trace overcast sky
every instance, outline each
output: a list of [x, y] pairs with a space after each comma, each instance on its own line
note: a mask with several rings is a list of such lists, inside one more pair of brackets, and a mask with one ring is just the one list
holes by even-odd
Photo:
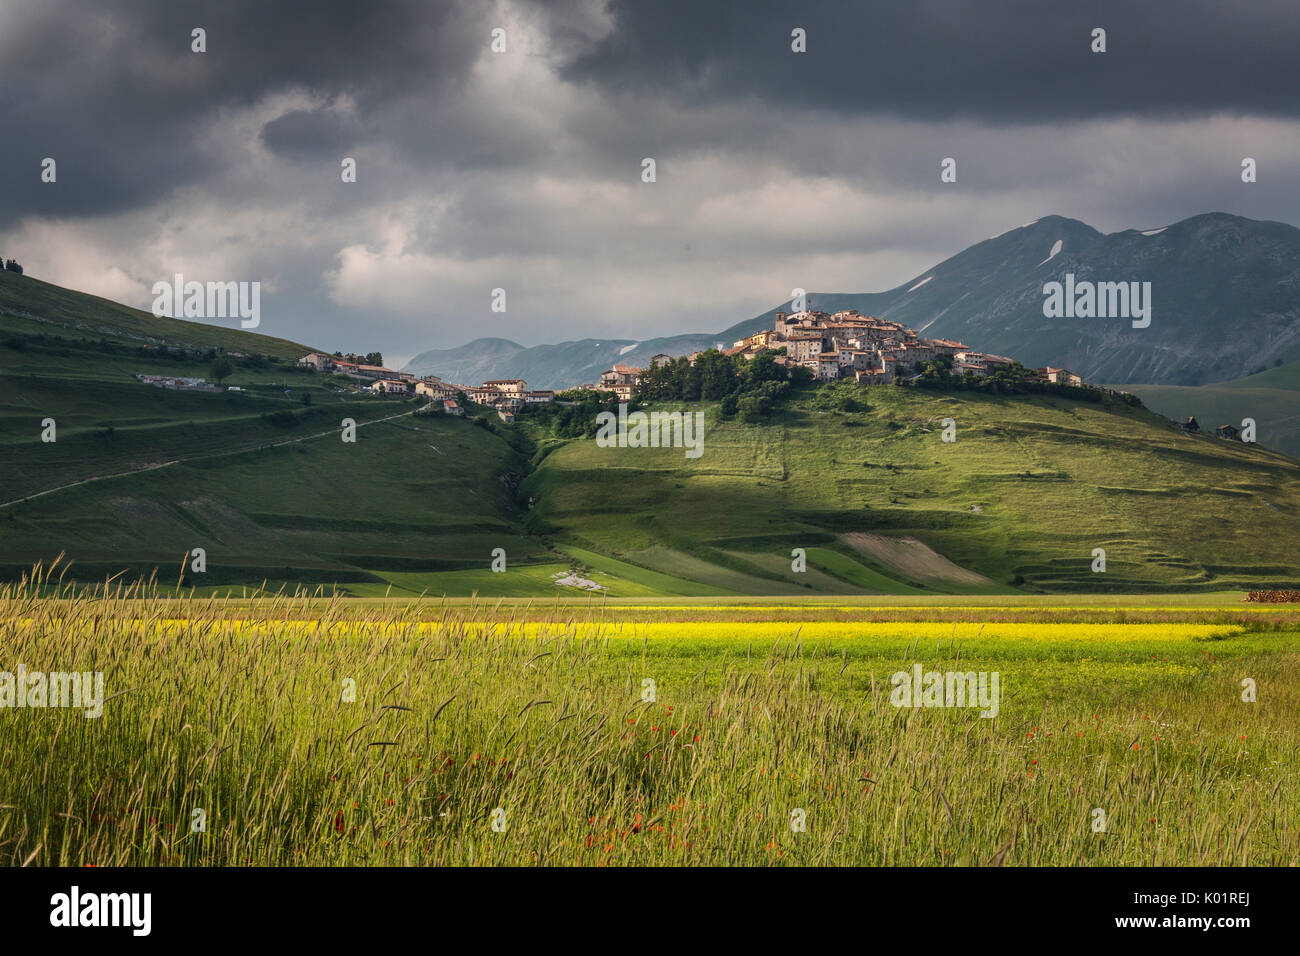
[[[789, 298], [791, 289], [860, 293], [893, 288], [974, 242], [1053, 212], [1107, 231], [1155, 228], [1206, 211], [1300, 223], [1300, 5], [1293, 0], [1068, 2], [1061, 0], [770, 2], [763, 0], [564, 0], [550, 3], [419, 0], [0, 1], [0, 254], [20, 259], [32, 276], [149, 309], [158, 279], [261, 281], [262, 331], [333, 350], [382, 350], [391, 365], [419, 351], [497, 335], [528, 345], [582, 337], [640, 339], [679, 331], [716, 331]], [[1242, 184], [1240, 163], [1255, 157], [1260, 181]], [[943, 158], [957, 159], [957, 183], [939, 182]], [[357, 183], [341, 182], [343, 157], [357, 159]], [[194, 27], [206, 30], [207, 53], [190, 52]], [[43, 158], [57, 160], [57, 182], [41, 182]], [[506, 313], [490, 311], [492, 289], [506, 289]], [[1091, 52], [1093, 28], [1105, 28], [1107, 53]], [[643, 158], [655, 158], [657, 182], [642, 183]], [[793, 29], [806, 30], [807, 53], [791, 51]], [[505, 30], [506, 52], [492, 52], [493, 29]]]

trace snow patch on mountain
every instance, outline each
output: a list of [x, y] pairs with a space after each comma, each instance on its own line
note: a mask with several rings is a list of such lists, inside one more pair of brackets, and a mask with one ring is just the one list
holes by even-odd
[[638, 342], [624, 347], [620, 349], [618, 354], [621, 356], [625, 355], [636, 348], [641, 344]]
[[1161, 227], [1163, 228], [1147, 231], [1143, 231], [1140, 235], [1147, 236], [1152, 236], [1157, 235], [1163, 232], [1168, 227]]
[[1046, 259], [1039, 263], [1039, 265], [1047, 263], [1061, 251], [1063, 247], [1063, 240], [1058, 239], [1052, 246], [1048, 256]]
[[920, 288], [932, 280], [935, 276], [930, 275], [920, 281], [907, 290], [908, 293]]

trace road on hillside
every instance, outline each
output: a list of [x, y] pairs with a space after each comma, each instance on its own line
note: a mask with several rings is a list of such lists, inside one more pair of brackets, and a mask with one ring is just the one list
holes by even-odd
[[[65, 490], [95, 482], [113, 479], [160, 469], [185, 462], [223, 457], [255, 451], [265, 450], [339, 434], [339, 428], [334, 428], [327, 431], [262, 445], [221, 452], [198, 454], [152, 464], [113, 474], [90, 477], [5, 502], [0, 503], [0, 509]], [[355, 424], [358, 429], [370, 425], [412, 415], [429, 407], [430, 402], [418, 408], [382, 418]]]

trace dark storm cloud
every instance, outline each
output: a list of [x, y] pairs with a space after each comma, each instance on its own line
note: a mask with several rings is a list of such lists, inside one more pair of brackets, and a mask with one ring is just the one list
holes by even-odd
[[353, 117], [321, 109], [291, 111], [267, 123], [261, 130], [262, 142], [274, 152], [287, 156], [310, 157], [337, 152], [355, 144], [361, 133], [359, 125]]
[[[1075, 3], [1053, 0], [914, 0], [889, 3], [661, 0], [610, 0], [615, 30], [568, 61], [564, 73], [570, 80], [643, 96], [649, 89], [691, 104], [756, 99], [772, 105], [772, 124], [780, 126], [784, 108], [891, 114], [931, 120], [957, 118], [1005, 123], [1055, 122], [1111, 116], [1182, 116], [1217, 112], [1293, 116], [1300, 113], [1300, 5], [1291, 0], [1252, 0], [1238, 4], [1211, 0], [1109, 0]], [[807, 30], [807, 54], [791, 53], [791, 30], [797, 26]], [[1095, 55], [1090, 48], [1093, 27], [1107, 30], [1107, 53]]]
[[[362, 113], [416, 90], [429, 97], [453, 95], [482, 48], [486, 32], [480, 8], [469, 2], [313, 0], [301, 3], [236, 0], [100, 3], [35, 0], [9, 5], [0, 32], [0, 127], [7, 141], [0, 155], [0, 227], [22, 215], [65, 216], [109, 213], [159, 199], [171, 189], [205, 180], [216, 171], [199, 134], [222, 109], [245, 107], [274, 92], [299, 89], [327, 99], [346, 95]], [[267, 145], [292, 151], [348, 138], [339, 119], [286, 118], [267, 133]], [[60, 164], [57, 190], [39, 182], [40, 162], [48, 156]], [[191, 29], [207, 30], [207, 54], [191, 53]]]
[[[854, 292], [895, 287], [972, 242], [1052, 212], [1080, 218], [1103, 230], [1156, 227], [1212, 209], [1300, 223], [1300, 151], [1293, 1], [1232, 6], [1162, 0], [1073, 4], [1060, 0], [862, 0], [846, 3], [678, 0], [268, 0], [0, 0], [0, 247], [39, 277], [148, 309], [152, 282], [176, 273], [263, 281], [264, 331], [323, 347], [408, 354], [489, 334], [536, 342], [721, 328], [778, 303], [793, 286]], [[509, 288], [510, 313], [488, 313], [489, 290]], [[59, 161], [57, 188], [38, 181], [43, 156]], [[940, 184], [939, 161], [958, 157], [960, 182]], [[1241, 157], [1259, 158], [1259, 183], [1240, 182]], [[509, 28], [508, 55], [488, 50], [494, 26]], [[1088, 52], [1092, 27], [1108, 29], [1108, 54]], [[809, 54], [790, 53], [792, 27], [808, 29]], [[208, 30], [208, 54], [190, 53], [191, 28]], [[340, 182], [341, 157], [357, 158], [358, 182]], [[658, 182], [640, 181], [644, 156], [658, 158]]]

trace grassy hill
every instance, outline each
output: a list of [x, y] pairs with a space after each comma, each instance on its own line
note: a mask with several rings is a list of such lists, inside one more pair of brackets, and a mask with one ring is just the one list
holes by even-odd
[[[765, 425], [723, 421], [710, 405], [704, 455], [692, 461], [679, 449], [601, 449], [591, 439], [559, 441], [524, 416], [511, 428], [483, 410], [469, 420], [417, 414], [418, 402], [359, 395], [353, 381], [302, 371], [293, 363], [306, 347], [249, 333], [152, 316], [23, 277], [0, 272], [0, 573], [13, 578], [34, 561], [65, 555], [78, 579], [151, 574], [175, 583], [189, 549], [204, 548], [208, 571], [186, 578], [193, 587], [320, 584], [360, 596], [395, 594], [616, 597], [765, 595], [962, 594], [1049, 591], [1219, 590], [1300, 583], [1292, 542], [1300, 531], [1300, 464], [1266, 448], [1183, 435], [1165, 419], [1116, 401], [1097, 404], [1046, 396], [1004, 396], [841, 385], [800, 394]], [[179, 392], [140, 383], [141, 372], [206, 377], [212, 350], [238, 354], [229, 392]], [[603, 591], [555, 585], [572, 570]], [[958, 423], [956, 443], [941, 442], [939, 423], [950, 416]], [[339, 440], [344, 417], [358, 422], [356, 443]], [[1097, 547], [1108, 553], [1104, 575], [1089, 570]], [[42, 421], [56, 420], [57, 442], [41, 441]], [[489, 570], [496, 548], [506, 552], [506, 573]], [[791, 571], [794, 548], [805, 551], [807, 571]]]
[[1249, 417], [1257, 421], [1257, 443], [1300, 458], [1300, 361], [1286, 363], [1233, 381], [1195, 387], [1148, 385], [1127, 385], [1122, 387], [1140, 397], [1147, 406], [1162, 414], [1180, 421], [1193, 414], [1203, 427], [1213, 428], [1222, 424], [1241, 426], [1242, 419]]
[[[65, 555], [81, 580], [125, 571], [175, 582], [189, 548], [206, 550], [208, 571], [190, 578], [195, 585], [344, 582], [358, 593], [384, 593], [391, 583], [383, 575], [488, 567], [493, 548], [504, 547], [511, 562], [536, 560], [547, 553], [541, 543], [523, 535], [508, 476], [525, 463], [501, 437], [470, 423], [414, 414], [417, 402], [361, 395], [348, 380], [301, 371], [294, 363], [308, 348], [258, 334], [157, 317], [29, 278], [0, 271], [0, 456], [0, 573], [12, 578], [33, 562]], [[210, 349], [236, 355], [229, 383], [241, 391], [198, 392], [163, 389], [139, 382], [137, 373], [207, 377]], [[342, 419], [358, 422], [355, 444], [341, 441]], [[56, 442], [41, 441], [42, 421], [56, 422]]]
[[234, 352], [259, 353], [292, 362], [313, 349], [287, 340], [242, 330], [154, 315], [98, 297], [60, 287], [0, 269], [0, 318], [6, 338], [18, 340], [60, 335], [64, 341], [109, 342], [131, 346], [167, 346], [184, 349], [215, 349]]
[[[776, 578], [792, 591], [826, 590], [825, 578], [883, 592], [901, 585], [960, 593], [1015, 587], [1048, 590], [1228, 589], [1300, 580], [1300, 566], [1291, 543], [1300, 532], [1300, 463], [1261, 447], [1184, 434], [1157, 415], [1112, 400], [1100, 405], [1054, 398], [845, 386], [870, 407], [853, 414], [831, 410], [834, 389], [803, 397], [765, 426], [710, 419], [703, 456], [689, 461], [679, 449], [601, 449], [591, 440], [567, 444], [547, 455], [522, 489], [537, 499], [530, 526], [619, 559], [727, 588], [772, 588]], [[790, 570], [792, 548], [806, 548], [810, 571], [804, 576]], [[940, 421], [951, 416], [957, 423], [957, 441], [941, 442]], [[1106, 551], [1106, 573], [1091, 571], [1094, 547]]]

